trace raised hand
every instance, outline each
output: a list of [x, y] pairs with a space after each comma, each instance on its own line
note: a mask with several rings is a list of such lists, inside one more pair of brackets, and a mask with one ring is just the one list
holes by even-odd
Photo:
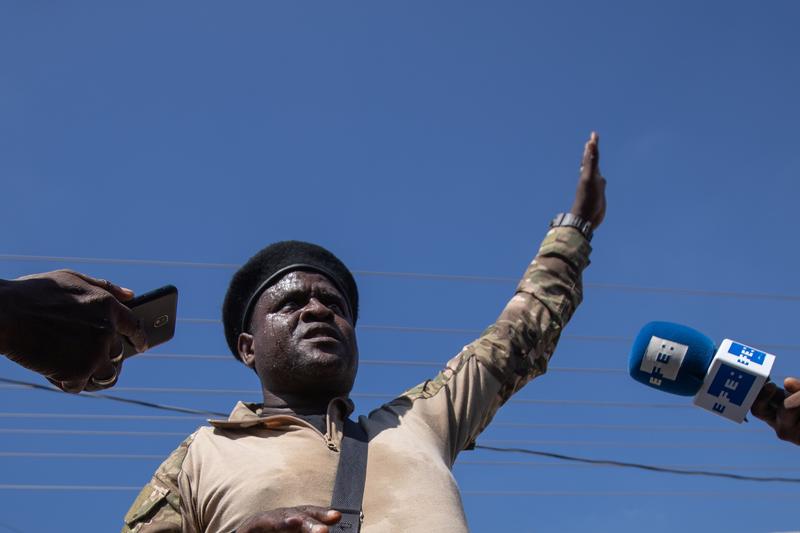
[[570, 212], [586, 221], [590, 221], [594, 230], [602, 223], [605, 216], [606, 208], [606, 200], [605, 195], [606, 179], [600, 174], [599, 163], [599, 137], [596, 132], [592, 132], [589, 140], [586, 144], [584, 149], [577, 188], [574, 202]]

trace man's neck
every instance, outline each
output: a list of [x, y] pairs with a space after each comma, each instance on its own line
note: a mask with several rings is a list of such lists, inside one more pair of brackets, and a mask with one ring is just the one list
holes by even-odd
[[331, 400], [336, 397], [329, 394], [321, 395], [289, 393], [283, 392], [275, 392], [263, 390], [263, 403], [264, 409], [274, 413], [284, 412], [287, 414], [306, 415], [319, 414], [326, 414]]

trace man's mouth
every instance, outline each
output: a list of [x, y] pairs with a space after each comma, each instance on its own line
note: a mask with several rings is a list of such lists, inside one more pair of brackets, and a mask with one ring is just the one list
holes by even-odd
[[319, 325], [321, 326], [313, 326], [307, 329], [303, 334], [301, 338], [305, 340], [326, 341], [332, 341], [341, 342], [341, 338], [339, 332], [333, 327]]

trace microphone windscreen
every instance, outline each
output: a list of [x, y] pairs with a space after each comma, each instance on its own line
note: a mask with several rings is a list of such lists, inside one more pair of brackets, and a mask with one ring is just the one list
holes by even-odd
[[629, 358], [629, 374], [636, 380], [646, 385], [670, 393], [686, 396], [694, 396], [700, 389], [717, 348], [712, 340], [695, 329], [675, 323], [655, 321], [645, 325], [635, 339]]

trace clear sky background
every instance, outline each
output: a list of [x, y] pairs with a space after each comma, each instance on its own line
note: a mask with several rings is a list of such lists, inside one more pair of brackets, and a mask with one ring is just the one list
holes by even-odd
[[[0, 175], [3, 185], [0, 278], [70, 266], [142, 292], [170, 282], [181, 290], [176, 339], [127, 363], [114, 395], [227, 413], [237, 399], [259, 400], [257, 378], [227, 354], [218, 312], [232, 269], [269, 242], [290, 238], [313, 241], [330, 248], [356, 271], [362, 298], [359, 334], [362, 364], [353, 396], [361, 414], [428, 377], [498, 315], [556, 213], [571, 206], [582, 146], [591, 129], [601, 134], [601, 168], [608, 181], [608, 215], [595, 238], [584, 303], [565, 332], [548, 375], [534, 381], [504, 407], [478, 443], [521, 447], [585, 457], [765, 476], [800, 477], [800, 448], [781, 442], [758, 420], [739, 426], [692, 407], [690, 399], [658, 393], [630, 380], [625, 371], [631, 339], [646, 321], [657, 319], [686, 323], [716, 339], [730, 337], [777, 354], [774, 378], [800, 374], [797, 202], [800, 194], [800, 43], [798, 2], [638, 1], [621, 2], [233, 2], [1, 2], [0, 7]], [[800, 485], [680, 476], [475, 450], [463, 453], [454, 469], [473, 531], [757, 532], [798, 530]], [[118, 531], [124, 512], [161, 460], [203, 420], [94, 399], [3, 385], [0, 396], [0, 532]], [[43, 383], [43, 379], [0, 359], [0, 376]], [[191, 262], [187, 264], [112, 262], [101, 259]], [[445, 278], [379, 274], [424, 272]]]

